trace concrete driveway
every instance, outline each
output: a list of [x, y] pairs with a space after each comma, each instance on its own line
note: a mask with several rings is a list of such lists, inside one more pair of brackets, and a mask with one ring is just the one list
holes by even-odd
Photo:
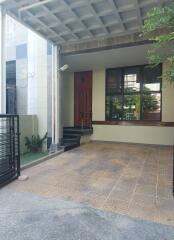
[[50, 239], [64, 239], [82, 240], [93, 239], [114, 239], [122, 240], [128, 239], [133, 240], [146, 239], [169, 240], [174, 239], [174, 202], [171, 189], [172, 185], [172, 151], [169, 147], [148, 146], [129, 144], [119, 144], [89, 143], [71, 151], [65, 153], [55, 158], [24, 171], [24, 174], [29, 175], [29, 180], [25, 182], [16, 181], [12, 183], [0, 190], [0, 240], [15, 239]]

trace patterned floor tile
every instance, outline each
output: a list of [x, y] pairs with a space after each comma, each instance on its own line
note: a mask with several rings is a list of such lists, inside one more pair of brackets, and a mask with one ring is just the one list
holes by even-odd
[[129, 215], [158, 222], [174, 225], [174, 203], [172, 193], [172, 178], [171, 174], [172, 164], [172, 153], [171, 148], [167, 147], [145, 145], [114, 143], [102, 143], [92, 142], [68, 152], [66, 152], [50, 160], [25, 170], [21, 173], [29, 176], [29, 180], [25, 182], [21, 182], [17, 181], [10, 184], [10, 188], [14, 188], [17, 192], [28, 192], [52, 198], [59, 198], [76, 202], [88, 205], [92, 207]]

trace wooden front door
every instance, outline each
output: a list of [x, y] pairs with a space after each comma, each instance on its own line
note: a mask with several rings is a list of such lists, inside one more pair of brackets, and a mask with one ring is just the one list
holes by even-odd
[[75, 103], [74, 110], [74, 123], [75, 127], [82, 127], [80, 128], [87, 127], [91, 127], [92, 119], [92, 71], [87, 71], [83, 72], [78, 72], [74, 74], [74, 105]]

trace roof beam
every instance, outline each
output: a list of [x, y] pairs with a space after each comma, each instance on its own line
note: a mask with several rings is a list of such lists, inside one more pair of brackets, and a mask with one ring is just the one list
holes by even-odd
[[115, 14], [118, 19], [123, 32], [127, 31], [126, 30], [124, 23], [123, 24], [122, 19], [118, 11], [118, 8], [113, 0], [108, 0], [108, 2], [113, 9], [115, 9]]
[[4, 3], [5, 6], [9, 6], [7, 8], [7, 10], [11, 10], [15, 8], [18, 9], [24, 6], [25, 5], [31, 4], [31, 0], [29, 4], [29, 0], [25, 0], [18, 2], [13, 1], [15, 0], [6, 0]]
[[77, 16], [70, 6], [64, 1], [64, 5], [65, 5], [67, 9], [68, 7], [69, 12], [71, 12], [74, 17], [79, 21], [77, 22], [81, 22], [80, 23], [84, 28], [85, 32], [86, 30], [87, 32], [89, 35], [89, 36], [94, 37], [94, 35], [89, 31], [91, 30], [88, 30], [88, 29], [81, 19]]
[[[48, 26], [38, 19], [30, 12], [29, 13], [26, 9], [26, 13], [42, 26], [42, 27], [48, 31], [48, 33], [50, 32], [51, 34], [46, 36], [41, 33], [42, 32], [37, 32], [37, 29], [35, 29], [35, 33], [36, 33], [40, 36], [45, 37], [43, 38], [48, 39], [52, 41], [52, 39], [53, 39], [57, 38], [60, 44], [64, 43], [65, 42], [64, 37], [63, 39], [60, 35], [59, 37], [58, 34], [54, 31], [50, 29], [49, 28]], [[18, 17], [10, 11], [8, 11], [10, 16], [12, 17], [18, 21], [20, 20], [20, 22], [31, 30], [33, 30], [31, 25], [26, 22], [21, 18], [20, 19], [20, 15], [19, 13]], [[10, 0], [11, 4], [15, 5], [15, 1], [14, 0]], [[40, 29], [42, 29], [41, 27]]]
[[27, 14], [31, 15], [34, 19], [36, 21], [44, 28], [49, 32], [50, 32], [54, 35], [60, 38], [62, 42], [65, 42], [64, 38], [63, 38], [60, 36], [59, 36], [57, 32], [52, 29], [51, 29], [44, 23], [40, 20], [33, 15], [35, 14], [31, 14], [33, 13], [26, 11], [28, 10], [24, 10], [28, 13]]
[[19, 8], [18, 12], [19, 11], [20, 12], [26, 10], [28, 10], [35, 7], [46, 4], [47, 3], [52, 2], [52, 0], [45, 0], [31, 4], [26, 5], [26, 6]]
[[[50, 13], [53, 14], [62, 12], [67, 9], [64, 7], [59, 7], [52, 10], [49, 10], [49, 14], [47, 11], [47, 13], [43, 12], [37, 14], [34, 16], [38, 18], [50, 15]], [[25, 20], [27, 20], [31, 18], [32, 17], [26, 16], [25, 15]]]
[[142, 26], [143, 25], [143, 21], [141, 13], [139, 4], [138, 0], [134, 0], [136, 12], [137, 12], [137, 16], [139, 25]]
[[86, 5], [88, 5], [92, 11], [93, 14], [96, 20], [99, 21], [100, 25], [101, 23], [102, 28], [104, 31], [104, 32], [108, 34], [109, 32], [102, 21], [100, 17], [101, 16], [98, 16], [92, 4], [90, 2]]
[[[60, 20], [56, 15], [52, 14], [46, 6], [42, 6], [47, 13], [52, 16], [55, 20], [55, 21], [59, 21], [57, 22], [64, 27], [71, 35], [72, 33], [72, 35], [76, 40], [80, 38], [75, 34], [73, 32], [68, 26], [61, 21]], [[57, 33], [57, 35], [61, 35], [59, 34]], [[49, 25], [48, 27], [50, 27]]]

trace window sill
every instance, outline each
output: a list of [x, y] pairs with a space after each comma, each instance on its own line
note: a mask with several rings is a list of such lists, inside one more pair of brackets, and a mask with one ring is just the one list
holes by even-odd
[[140, 121], [136, 120], [138, 121], [92, 121], [93, 125], [114, 125], [131, 126], [153, 126], [170, 127], [174, 127], [174, 122], [166, 122], [150, 121]]

